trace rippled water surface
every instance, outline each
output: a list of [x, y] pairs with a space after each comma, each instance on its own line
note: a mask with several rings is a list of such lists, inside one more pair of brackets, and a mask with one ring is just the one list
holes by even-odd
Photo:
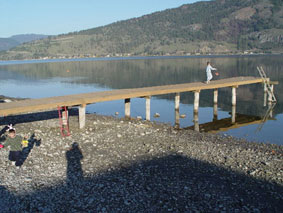
[[[117, 58], [49, 61], [0, 62], [0, 95], [16, 97], [36, 98], [101, 91], [128, 88], [133, 88], [203, 81], [206, 77], [205, 69], [207, 61], [211, 61], [212, 66], [218, 68], [219, 75], [213, 79], [217, 79], [240, 76], [259, 76], [256, 67], [262, 66], [271, 80], [278, 81], [280, 85], [275, 85], [275, 95], [278, 101], [272, 110], [268, 112], [268, 105], [264, 106], [264, 100], [263, 85], [256, 85], [240, 86], [237, 90], [237, 104], [236, 111], [238, 120], [236, 125], [231, 125], [231, 88], [219, 89], [218, 118], [213, 120], [213, 90], [201, 91], [199, 117], [200, 131], [210, 130], [216, 127], [222, 131], [213, 131], [220, 133], [248, 139], [248, 140], [268, 143], [283, 144], [283, 63], [283, 56], [218, 57], [165, 57], [133, 58]], [[161, 96], [152, 97], [151, 106], [151, 120], [175, 124], [174, 94]], [[119, 112], [120, 117], [124, 117], [124, 100], [93, 104], [87, 106], [87, 112], [115, 116], [115, 112]], [[180, 113], [187, 116], [179, 121], [182, 128], [188, 127], [193, 129], [193, 93], [181, 93]], [[131, 101], [131, 117], [141, 116], [145, 119], [145, 99], [137, 98]], [[160, 113], [159, 119], [154, 117], [154, 113]], [[265, 123], [261, 119], [269, 115]]]

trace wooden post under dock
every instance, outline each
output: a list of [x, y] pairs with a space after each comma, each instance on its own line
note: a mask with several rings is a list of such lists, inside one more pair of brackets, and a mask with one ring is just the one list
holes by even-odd
[[152, 97], [148, 96], [146, 98], [145, 96], [146, 102], [146, 120], [149, 121], [150, 121], [150, 104], [151, 98]]
[[238, 87], [232, 87], [232, 106], [236, 105], [236, 88]]
[[264, 101], [263, 106], [265, 107], [267, 104], [267, 96], [268, 90], [267, 89], [267, 85], [268, 84], [264, 83]]
[[85, 123], [86, 111], [86, 106], [87, 105], [83, 104], [79, 106], [79, 128], [81, 129], [85, 127]]
[[270, 85], [270, 92], [268, 92], [268, 101], [269, 103], [274, 101], [271, 100], [273, 100], [272, 97], [273, 92], [274, 94], [274, 85], [272, 85], [274, 84]]
[[219, 105], [215, 104], [213, 106], [213, 120], [218, 120], [218, 106]]
[[232, 89], [232, 109], [231, 118], [231, 122], [234, 123], [236, 122], [236, 88], [238, 87], [233, 86]]
[[198, 112], [199, 110], [199, 100], [200, 90], [196, 90], [195, 92], [194, 90], [194, 112]]
[[232, 124], [236, 123], [236, 105], [233, 105], [232, 107], [231, 118], [231, 122]]
[[213, 104], [214, 102], [213, 111], [213, 120], [217, 120], [218, 118], [218, 89], [214, 89], [214, 97]]
[[130, 98], [126, 99], [125, 100], [125, 117], [126, 119], [130, 119], [130, 107], [131, 101], [130, 103]]
[[198, 111], [194, 111], [194, 130], [199, 132], [200, 131], [199, 126], [199, 120]]
[[199, 102], [200, 90], [196, 90], [198, 91], [194, 91], [194, 130], [199, 132], [199, 119], [198, 115], [199, 111]]
[[[273, 81], [268, 82], [270, 83], [270, 92], [268, 92], [268, 89], [266, 88], [268, 95], [268, 103], [269, 117], [272, 118], [273, 116], [274, 101], [272, 96], [274, 95], [274, 85], [279, 84], [279, 82]], [[266, 86], [267, 87], [267, 84]]]
[[270, 101], [268, 104], [269, 112], [269, 117], [272, 118], [273, 116], [273, 105]]
[[180, 93], [176, 93], [175, 98], [175, 125], [178, 129], [180, 126], [180, 110], [179, 112], [180, 108]]

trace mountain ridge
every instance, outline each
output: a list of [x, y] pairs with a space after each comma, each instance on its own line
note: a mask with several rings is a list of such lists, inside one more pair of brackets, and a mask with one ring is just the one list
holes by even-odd
[[10, 37], [8, 37], [20, 43], [21, 44], [23, 43], [32, 41], [37, 40], [43, 39], [48, 37], [50, 35], [36, 34], [17, 34], [19, 35], [14, 35]]
[[136, 18], [120, 21], [104, 26], [56, 36], [52, 36], [42, 40], [21, 45], [10, 50], [0, 54], [0, 59], [54, 58], [91, 57], [120, 56], [129, 56], [136, 55], [140, 56], [153, 55], [179, 55], [202, 54], [227, 54], [252, 53], [283, 53], [283, 0], [214, 0], [182, 5], [180, 7], [157, 12]]
[[17, 34], [19, 35], [14, 35], [7, 38], [0, 38], [0, 51], [7, 50], [8, 50], [21, 44], [26, 42], [30, 42], [36, 40], [38, 40], [49, 37], [47, 36], [49, 35], [35, 34]]

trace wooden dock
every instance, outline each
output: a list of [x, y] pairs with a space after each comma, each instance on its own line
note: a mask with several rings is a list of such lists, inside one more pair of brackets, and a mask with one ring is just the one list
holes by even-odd
[[263, 82], [262, 78], [250, 77], [233, 77], [235, 78], [230, 78], [212, 81], [208, 84], [201, 82], [197, 82], [181, 84], [159, 86], [139, 88], [129, 89], [123, 89], [107, 91], [62, 96], [36, 99], [29, 99], [7, 103], [0, 103], [0, 116], [5, 116], [18, 114], [32, 112], [43, 111], [53, 109], [64, 106], [79, 106], [79, 120], [80, 128], [83, 128], [85, 124], [85, 111], [86, 105], [94, 103], [117, 100], [125, 100], [125, 117], [130, 117], [130, 98], [137, 98], [141, 97], [146, 99], [146, 120], [150, 120], [150, 97], [153, 96], [174, 93], [176, 94], [175, 102], [176, 122], [178, 125], [178, 115], [180, 99], [180, 93], [187, 92], [194, 92], [195, 96], [194, 105], [194, 111], [198, 111], [199, 105], [199, 95], [201, 90], [214, 89], [214, 104], [217, 104], [218, 94], [218, 89], [221, 88], [228, 87], [232, 88], [232, 105], [236, 106], [236, 88], [242, 85], [254, 84]]

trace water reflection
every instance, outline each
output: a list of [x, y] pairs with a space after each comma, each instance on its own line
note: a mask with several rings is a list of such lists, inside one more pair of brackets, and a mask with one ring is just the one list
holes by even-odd
[[[174, 84], [190, 82], [204, 81], [206, 77], [205, 67], [208, 60], [217, 66], [220, 75], [213, 79], [241, 76], [255, 76], [259, 77], [256, 67], [262, 66], [271, 80], [279, 81], [279, 85], [275, 85], [275, 95], [278, 101], [277, 105], [273, 110], [274, 117], [283, 113], [283, 92], [283, 74], [282, 70], [283, 64], [283, 56], [258, 56], [256, 57], [221, 57], [199, 58], [165, 58], [147, 59], [96, 61], [70, 61], [57, 63], [44, 63], [0, 65], [0, 95], [37, 98], [42, 97], [72, 94], [113, 89], [146, 87], [151, 86]], [[234, 115], [241, 114], [264, 117], [267, 107], [263, 106], [267, 98], [264, 94], [264, 90], [263, 85], [248, 85], [237, 88], [237, 108], [232, 111]], [[223, 118], [223, 113], [231, 111], [231, 89], [229, 88], [218, 89], [218, 100], [216, 106], [213, 98], [214, 94], [214, 90], [201, 91], [199, 101], [200, 109], [209, 108], [213, 111], [212, 114], [208, 113], [203, 120], [203, 112], [199, 111], [199, 123], [207, 123], [214, 115], [214, 120]], [[191, 115], [189, 119], [182, 119], [178, 122], [180, 126], [188, 126], [188, 120], [195, 120], [193, 115], [188, 112], [192, 109], [192, 105], [194, 101], [194, 97], [193, 93], [180, 93], [180, 110], [187, 110], [184, 113]], [[162, 100], [169, 101], [165, 104], [174, 104], [175, 94], [162, 95], [164, 96], [153, 97], [153, 104], [157, 101], [163, 104]], [[166, 106], [165, 118], [165, 121], [175, 124], [175, 113], [171, 106]], [[100, 113], [104, 112], [107, 107], [105, 103], [101, 110], [97, 105], [89, 111]], [[137, 110], [139, 113], [145, 109], [132, 106], [133, 115]], [[113, 111], [120, 111], [116, 109]], [[165, 109], [158, 109], [161, 111]]]
[[236, 128], [242, 127], [253, 124], [260, 124], [264, 121], [261, 117], [257, 116], [246, 115], [240, 114], [236, 114], [234, 118], [232, 114], [232, 119], [230, 118], [226, 118], [218, 120], [214, 120], [210, 122], [201, 124], [198, 124], [198, 120], [197, 115], [193, 115], [196, 116], [195, 123], [194, 125], [186, 128], [184, 129], [189, 129], [196, 130], [197, 125], [197, 129], [201, 132], [210, 132], [212, 133], [223, 132]]

